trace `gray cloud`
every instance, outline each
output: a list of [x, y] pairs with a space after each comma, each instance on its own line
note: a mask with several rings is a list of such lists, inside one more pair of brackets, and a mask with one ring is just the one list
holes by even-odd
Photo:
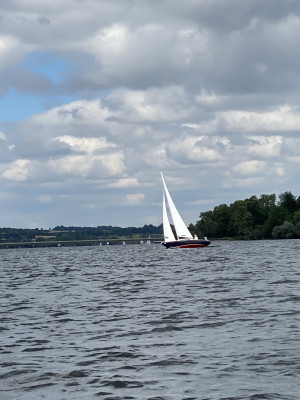
[[[116, 224], [126, 226], [160, 222], [161, 197], [159, 171], [163, 170], [187, 223], [196, 220], [200, 212], [217, 205], [255, 194], [291, 191], [297, 195], [300, 146], [299, 137], [299, 60], [298, 49], [300, 6], [297, 1], [249, 0], [168, 2], [164, 0], [119, 1], [69, 0], [62, 3], [18, 0], [14, 2], [2, 1], [1, 6], [0, 49], [0, 97], [14, 87], [18, 93], [35, 96], [44, 104], [44, 111], [17, 122], [0, 123], [0, 200], [7, 211], [3, 218], [3, 225], [52, 226], [57, 224], [84, 225]], [[47, 73], [33, 68], [27, 58], [39, 53], [45, 70], [46, 60], [59, 60], [62, 69]]]
[[26, 70], [22, 70], [12, 75], [10, 81], [11, 86], [15, 87], [18, 91], [23, 92], [27, 92], [31, 93], [38, 92], [46, 92], [52, 88], [53, 84], [50, 79], [49, 79], [44, 75]]

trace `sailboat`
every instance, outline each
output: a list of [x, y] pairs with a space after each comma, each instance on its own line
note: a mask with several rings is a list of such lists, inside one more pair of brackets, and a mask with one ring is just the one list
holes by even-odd
[[[188, 229], [181, 217], [171, 197], [167, 187], [162, 172], [161, 174], [163, 185], [163, 224], [164, 242], [161, 243], [167, 248], [172, 248], [176, 247], [183, 248], [187, 248], [206, 247], [212, 242], [206, 238], [202, 239], [198, 239], [197, 236], [193, 236]], [[174, 225], [175, 231], [175, 235], [172, 229], [170, 223], [167, 210], [167, 204]]]

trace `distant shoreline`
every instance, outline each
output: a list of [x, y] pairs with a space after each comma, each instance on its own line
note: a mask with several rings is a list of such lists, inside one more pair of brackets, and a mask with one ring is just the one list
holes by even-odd
[[155, 244], [163, 242], [163, 238], [150, 238], [128, 239], [124, 239], [108, 238], [106, 239], [80, 240], [58, 241], [42, 241], [18, 242], [0, 243], [0, 249], [23, 248], [30, 248], [53, 247], [91, 246], [123, 245], [138, 244]]
[[61, 225], [51, 229], [46, 230], [42, 229], [10, 228], [0, 228], [0, 246], [3, 247], [7, 246], [12, 247], [35, 247], [43, 245], [44, 246], [54, 246], [63, 243], [66, 245], [81, 245], [85, 243], [89, 244], [109, 241], [116, 242], [130, 240], [139, 241], [148, 239], [155, 240], [160, 240], [163, 236], [162, 226], [145, 225], [139, 228], [131, 227], [125, 228], [109, 226], [87, 227], [66, 227]]

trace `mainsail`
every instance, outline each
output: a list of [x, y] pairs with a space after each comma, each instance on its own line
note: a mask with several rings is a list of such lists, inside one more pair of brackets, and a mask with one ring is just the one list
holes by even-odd
[[168, 217], [166, 206], [165, 198], [165, 194], [163, 192], [163, 226], [164, 238], [165, 242], [175, 241], [176, 240], [173, 233]]
[[[175, 205], [170, 195], [168, 190], [162, 173], [161, 172], [162, 182], [163, 180], [164, 192], [165, 194], [164, 199], [163, 197], [164, 202], [163, 213], [165, 213], [167, 217], [163, 219], [164, 231], [165, 233], [165, 229], [167, 229], [167, 236], [170, 236], [170, 229], [172, 233], [169, 221], [168, 220], [166, 209], [165, 201], [165, 197], [166, 195], [166, 198], [169, 208], [173, 223], [174, 224], [177, 237], [178, 240], [187, 239], [193, 239], [193, 237], [186, 226], [175, 206]], [[168, 228], [164, 228], [166, 224], [170, 227]], [[174, 237], [173, 233], [172, 232], [173, 237]], [[170, 238], [169, 241], [171, 240]], [[176, 239], [171, 239], [174, 240]]]

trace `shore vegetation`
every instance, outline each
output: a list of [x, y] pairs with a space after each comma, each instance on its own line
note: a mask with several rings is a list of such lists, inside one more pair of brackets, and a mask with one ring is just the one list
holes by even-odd
[[266, 239], [281, 239], [300, 238], [300, 195], [298, 198], [289, 191], [287, 191], [279, 195], [278, 200], [275, 194], [267, 195], [263, 193], [260, 197], [252, 196], [244, 200], [238, 200], [229, 205], [223, 204], [217, 206], [211, 211], [202, 212], [199, 219], [194, 226], [189, 227], [200, 237], [206, 236], [210, 238], [221, 239], [229, 238], [245, 240]]

